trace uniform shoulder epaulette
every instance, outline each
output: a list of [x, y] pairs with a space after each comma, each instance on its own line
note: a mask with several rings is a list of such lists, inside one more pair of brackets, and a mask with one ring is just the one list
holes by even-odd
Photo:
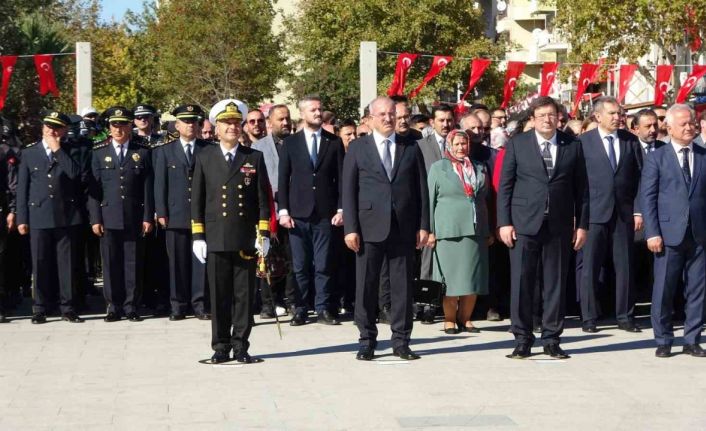
[[25, 145], [20, 148], [24, 149], [29, 148], [34, 146], [39, 142], [37, 141], [30, 143]]
[[142, 140], [133, 140], [132, 143], [138, 146], [143, 148], [150, 149], [151, 147], [149, 143]]
[[171, 143], [175, 141], [173, 140], [169, 140], [159, 139], [151, 144], [149, 148], [153, 149], [161, 147]]
[[92, 149], [94, 150], [98, 149], [103, 148], [109, 145], [110, 141], [111, 140], [107, 139], [105, 140], [100, 142], [94, 145], [93, 145]]

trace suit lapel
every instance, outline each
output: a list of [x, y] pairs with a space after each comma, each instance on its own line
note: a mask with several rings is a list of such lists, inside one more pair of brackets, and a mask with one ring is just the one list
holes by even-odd
[[[174, 146], [173, 144], [173, 150], [176, 154], [175, 155], [185, 166], [189, 166], [184, 149], [180, 140], [178, 140]], [[191, 146], [195, 148], [195, 145]], [[193, 154], [192, 156], [192, 161], [193, 159]]]
[[566, 149], [567, 142], [565, 141], [557, 135], [557, 148], [555, 160], [551, 175], [550, 180], [556, 176]]
[[618, 136], [619, 144], [620, 154], [617, 166], [615, 171], [615, 175], [619, 171], [624, 164], [625, 159], [626, 161], [628, 150], [628, 145], [627, 140], [622, 137]]
[[242, 149], [240, 145], [238, 145], [238, 149], [236, 150], [236, 154], [234, 159], [230, 167], [228, 175], [228, 180], [234, 176], [240, 169], [245, 162], [247, 158], [247, 156]]
[[[673, 149], [674, 148], [670, 148], [667, 152], [671, 154], [668, 156], [672, 161], [672, 163], [677, 173], [682, 180], [682, 185], [683, 183], [685, 190], [686, 188], [686, 180], [683, 173], [677, 154]], [[687, 189], [687, 194], [691, 191]], [[692, 179], [692, 186], [694, 182], [692, 177]]]
[[380, 158], [375, 141], [372, 134], [366, 136], [366, 142], [364, 146], [363, 146], [366, 157], [374, 171], [378, 173], [381, 176], [387, 179], [387, 175], [384, 171], [381, 158]]
[[316, 165], [314, 169], [316, 172], [320, 166], [330, 145], [328, 138], [324, 136], [323, 132], [322, 130], [321, 138], [317, 154], [317, 161]]
[[689, 197], [695, 189], [696, 184], [699, 179], [700, 175], [702, 160], [701, 154], [695, 150], [693, 152], [694, 157], [693, 158], [693, 172], [692, 176], [691, 187], [689, 191]]
[[391, 175], [391, 181], [394, 180], [400, 165], [400, 161], [407, 146], [406, 144], [400, 141], [405, 138], [403, 138], [399, 135], [395, 134], [395, 154], [393, 164], [393, 169]]
[[[549, 179], [547, 175], [547, 171], [545, 163], [539, 147], [539, 143], [537, 140], [536, 134], [533, 132], [528, 132], [531, 133], [530, 140], [530, 144], [533, 148], [528, 149], [533, 156], [529, 160], [535, 160], [535, 164], [544, 172], [544, 177], [548, 183]], [[558, 156], [558, 150], [557, 153]]]

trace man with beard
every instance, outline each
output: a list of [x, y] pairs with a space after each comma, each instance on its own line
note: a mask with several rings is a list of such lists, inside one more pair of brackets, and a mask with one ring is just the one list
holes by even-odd
[[[286, 228], [271, 233], [273, 245], [273, 253], [281, 252], [285, 255], [289, 271], [283, 279], [274, 281], [272, 286], [268, 285], [265, 279], [260, 279], [261, 298], [262, 306], [260, 314], [261, 319], [270, 319], [275, 317], [276, 310], [272, 308], [274, 294], [280, 298], [284, 292], [287, 309], [294, 315], [296, 308], [299, 303], [299, 294], [294, 274], [292, 270], [292, 259], [289, 238], [289, 232]], [[254, 142], [251, 148], [262, 151], [276, 206], [278, 199], [278, 180], [279, 162], [284, 144], [284, 139], [291, 135], [292, 123], [289, 108], [285, 105], [280, 104], [270, 107], [268, 121], [272, 133]]]
[[263, 112], [258, 109], [252, 109], [246, 116], [245, 130], [248, 143], [251, 144], [265, 137], [267, 133], [266, 120]]

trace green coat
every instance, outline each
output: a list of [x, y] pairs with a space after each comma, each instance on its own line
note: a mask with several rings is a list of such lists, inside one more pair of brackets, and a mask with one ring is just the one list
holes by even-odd
[[456, 238], [468, 236], [479, 236], [484, 239], [490, 235], [487, 200], [488, 196], [487, 171], [484, 164], [472, 160], [476, 176], [476, 184], [474, 184], [475, 197], [467, 197], [459, 178], [448, 159], [442, 159], [432, 164], [428, 174], [428, 182], [430, 197], [430, 220], [431, 232], [439, 239]]

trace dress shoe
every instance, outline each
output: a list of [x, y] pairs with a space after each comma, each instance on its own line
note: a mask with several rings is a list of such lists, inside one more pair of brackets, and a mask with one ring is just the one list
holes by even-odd
[[434, 311], [430, 308], [426, 308], [428, 309], [425, 309], [422, 316], [421, 321], [422, 324], [434, 324], [435, 318]]
[[305, 314], [301, 313], [295, 313], [290, 321], [290, 326], [301, 326], [306, 324], [306, 318]]
[[317, 322], [322, 324], [331, 325], [339, 325], [340, 323], [336, 317], [330, 312], [330, 311], [326, 310], [318, 314], [318, 317]]
[[360, 347], [358, 353], [357, 351], [356, 359], [359, 360], [365, 361], [369, 361], [373, 360], [374, 356], [374, 348], [373, 348], [369, 346], [362, 346], [364, 347]]
[[688, 355], [695, 357], [706, 357], [706, 350], [702, 349], [702, 347], [698, 344], [688, 344], [684, 345], [682, 353]]
[[393, 355], [398, 357], [404, 360], [413, 360], [420, 359], [420, 356], [414, 352], [407, 346], [402, 346], [404, 347], [399, 347], [395, 349], [393, 349]]
[[597, 333], [598, 329], [595, 323], [595, 322], [590, 321], [588, 322], [584, 322], [582, 325], [582, 331], [586, 333]]
[[211, 359], [212, 364], [217, 364], [227, 362], [231, 359], [228, 352], [224, 351], [215, 351]]
[[473, 326], [464, 326], [463, 329], [464, 332], [471, 333], [480, 333], [481, 331], [477, 327]]
[[390, 309], [389, 307], [384, 307], [379, 311], [378, 318], [378, 323], [383, 324], [388, 324], [388, 326], [391, 322]]
[[211, 314], [207, 313], [199, 313], [194, 316], [199, 320], [211, 320]]
[[169, 319], [171, 321], [178, 321], [183, 320], [186, 318], [184, 314], [170, 314]]
[[250, 364], [255, 362], [259, 362], [260, 360], [253, 358], [246, 352], [242, 352], [237, 354], [235, 354], [235, 352], [233, 357], [236, 362], [246, 364]]
[[627, 321], [629, 322], [618, 323], [618, 329], [628, 332], [637, 333], [641, 332], [641, 328], [636, 324], [632, 321]]
[[496, 309], [490, 308], [487, 313], [486, 320], [491, 321], [502, 321], [500, 314]]
[[138, 313], [133, 311], [134, 312], [127, 313], [126, 317], [129, 321], [134, 322], [138, 322], [142, 321], [142, 319], [139, 315]]
[[113, 312], [108, 312], [104, 318], [103, 320], [106, 322], [115, 322], [120, 320], [120, 316], [117, 313]]
[[659, 345], [656, 350], [655, 352], [655, 356], [659, 358], [669, 358], [671, 355], [671, 345]]
[[548, 355], [553, 358], [560, 359], [567, 359], [571, 356], [565, 353], [558, 344], [550, 344], [544, 346], [543, 349], [544, 353]]
[[260, 319], [274, 319], [275, 317], [274, 311], [269, 307], [263, 307], [261, 310], [260, 315]]
[[454, 335], [459, 333], [459, 331], [456, 326], [455, 323], [453, 326], [449, 327], [445, 327], [444, 330], [445, 334], [450, 335]]
[[506, 356], [507, 358], [514, 359], [523, 359], [527, 358], [531, 356], [531, 350], [529, 345], [525, 344], [518, 344], [514, 349], [512, 353]]
[[72, 311], [65, 313], [62, 314], [61, 320], [63, 321], [67, 321], [73, 323], [83, 323], [85, 320], [80, 317], [76, 312]]
[[34, 313], [31, 319], [31, 323], [34, 324], [41, 324], [46, 323], [46, 315], [43, 313]]

